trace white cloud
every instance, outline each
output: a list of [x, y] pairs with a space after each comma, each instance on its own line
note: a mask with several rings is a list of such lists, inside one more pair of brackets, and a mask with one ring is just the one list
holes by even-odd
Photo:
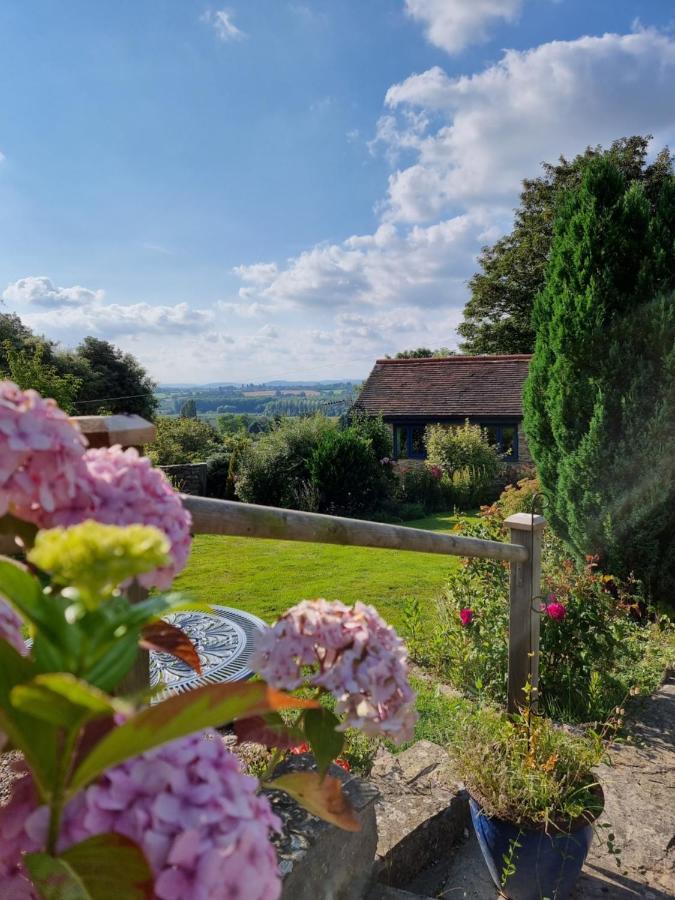
[[67, 307], [81, 307], [102, 302], [105, 294], [102, 290], [92, 290], [77, 285], [70, 287], [58, 287], [48, 278], [44, 276], [28, 276], [8, 285], [2, 295], [3, 300], [14, 305], [40, 307], [55, 309]]
[[146, 303], [126, 304], [96, 304], [88, 307], [66, 308], [21, 316], [31, 328], [72, 343], [73, 336], [79, 337], [89, 334], [112, 339], [122, 336], [177, 335], [201, 332], [213, 324], [214, 317], [210, 311], [193, 308], [186, 303], [154, 306]]
[[397, 305], [435, 306], [445, 296], [447, 302], [459, 303], [464, 295], [464, 277], [471, 267], [476, 250], [484, 236], [485, 223], [481, 215], [460, 215], [425, 228], [415, 227], [403, 232], [390, 223], [380, 226], [375, 233], [351, 237], [339, 244], [320, 244], [290, 260], [282, 270], [261, 264], [238, 267], [237, 274], [255, 286], [248, 296], [271, 309], [298, 307], [315, 311]]
[[[393, 221], [426, 222], [455, 210], [483, 204], [512, 205], [522, 178], [537, 174], [542, 160], [555, 160], [561, 154], [574, 155], [589, 145], [606, 144], [623, 135], [651, 132], [661, 144], [675, 136], [675, 39], [651, 29], [627, 35], [610, 34], [548, 43], [527, 51], [506, 51], [501, 61], [477, 74], [450, 79], [437, 67], [391, 87], [385, 100], [391, 111], [380, 122], [376, 140], [384, 145], [389, 156], [404, 151], [416, 153], [414, 163], [390, 175], [385, 218]], [[426, 129], [410, 131], [410, 112], [426, 118]]]
[[518, 18], [522, 5], [522, 0], [406, 0], [405, 6], [407, 14], [424, 25], [426, 37], [430, 42], [452, 54], [457, 53], [470, 44], [485, 41], [489, 35], [489, 26], [501, 21], [513, 22]]
[[219, 39], [224, 42], [229, 42], [241, 40], [248, 36], [234, 24], [232, 11], [228, 9], [223, 9], [216, 11], [209, 10], [202, 15], [201, 19], [212, 27]]

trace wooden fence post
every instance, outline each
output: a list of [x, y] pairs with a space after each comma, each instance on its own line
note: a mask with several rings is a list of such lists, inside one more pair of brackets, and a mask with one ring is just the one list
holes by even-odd
[[527, 698], [524, 689], [529, 680], [532, 688], [531, 703], [533, 711], [537, 710], [539, 666], [540, 618], [538, 597], [541, 591], [541, 559], [542, 535], [546, 522], [542, 516], [525, 513], [517, 513], [506, 519], [504, 525], [510, 529], [510, 542], [526, 547], [529, 558], [524, 562], [510, 562], [510, 592], [507, 707], [510, 713], [514, 713], [525, 704]]

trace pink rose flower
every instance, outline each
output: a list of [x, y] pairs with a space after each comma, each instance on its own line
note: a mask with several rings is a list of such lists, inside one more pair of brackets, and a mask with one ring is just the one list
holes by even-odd
[[543, 605], [542, 610], [549, 618], [556, 620], [560, 620], [564, 619], [567, 613], [565, 605], [557, 601], [555, 601]]
[[[373, 607], [358, 603], [351, 609], [338, 601], [330, 602], [321, 599], [314, 601], [304, 601], [287, 611], [272, 628], [268, 628], [260, 635], [251, 665], [271, 686], [292, 691], [305, 682], [328, 690], [337, 699], [336, 714], [346, 716], [340, 730], [350, 727], [358, 728], [370, 736], [385, 735], [400, 743], [411, 738], [417, 718], [414, 708], [414, 694], [408, 680], [407, 654], [404, 644], [393, 629], [385, 623]], [[311, 666], [310, 674], [302, 670]]]
[[462, 608], [459, 613], [460, 618], [463, 626], [466, 627], [472, 623], [474, 616], [474, 611], [470, 608]]

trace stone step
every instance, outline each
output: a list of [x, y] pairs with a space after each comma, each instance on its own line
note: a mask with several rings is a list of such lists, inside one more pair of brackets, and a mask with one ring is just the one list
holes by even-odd
[[428, 741], [420, 741], [397, 756], [382, 748], [377, 753], [370, 779], [380, 794], [375, 804], [378, 834], [377, 852], [373, 870], [373, 880], [391, 887], [404, 888], [420, 873], [451, 853], [452, 845], [461, 839], [469, 821], [468, 799], [452, 771], [447, 753], [443, 748]]

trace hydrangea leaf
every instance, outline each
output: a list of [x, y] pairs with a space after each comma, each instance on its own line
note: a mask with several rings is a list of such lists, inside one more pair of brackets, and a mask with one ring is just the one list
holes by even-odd
[[147, 861], [139, 846], [125, 836], [115, 833], [106, 833], [89, 838], [73, 846], [56, 858], [40, 853], [29, 854], [25, 858], [26, 865], [43, 900], [118, 900], [123, 897], [127, 900], [151, 900], [154, 896], [153, 878]]
[[262, 682], [250, 682], [245, 684], [210, 684], [187, 693], [173, 696], [151, 707], [144, 708], [122, 725], [107, 734], [77, 768], [68, 789], [69, 796], [85, 786], [107, 769], [129, 758], [165, 743], [208, 727], [222, 726], [235, 720], [265, 714], [272, 711], [292, 708], [305, 709], [317, 706], [316, 701], [302, 700], [272, 689]]
[[311, 746], [320, 775], [324, 775], [333, 760], [339, 756], [344, 744], [344, 734], [335, 730], [341, 722], [334, 713], [323, 707], [307, 710], [303, 717], [304, 732]]
[[184, 630], [173, 624], [163, 620], [147, 623], [142, 629], [139, 644], [142, 648], [151, 651], [157, 651], [169, 654], [181, 660], [198, 674], [201, 674], [201, 663], [195, 646]]
[[264, 785], [267, 788], [282, 790], [293, 798], [311, 813], [328, 822], [348, 831], [356, 832], [362, 830], [357, 816], [342, 789], [342, 784], [340, 780], [331, 776], [322, 776], [314, 772], [292, 772], [278, 777]]
[[278, 713], [270, 713], [266, 715], [242, 719], [233, 724], [239, 742], [248, 741], [261, 744], [266, 747], [271, 748], [289, 749], [303, 742], [304, 735], [301, 729], [296, 726], [286, 724]]
[[15, 708], [49, 723], [69, 729], [80, 726], [90, 719], [111, 715], [117, 711], [129, 712], [130, 708], [121, 701], [113, 699], [98, 689], [68, 673], [49, 673], [38, 675], [27, 683], [17, 685], [11, 690], [10, 699]]
[[4, 640], [0, 638], [0, 730], [7, 734], [13, 746], [23, 752], [30, 767], [41, 797], [45, 799], [49, 796], [50, 786], [53, 780], [55, 765], [58, 756], [57, 747], [57, 729], [44, 722], [14, 708], [10, 699], [10, 692], [14, 686], [30, 680], [36, 673], [34, 664], [30, 659], [23, 657], [10, 645]]

